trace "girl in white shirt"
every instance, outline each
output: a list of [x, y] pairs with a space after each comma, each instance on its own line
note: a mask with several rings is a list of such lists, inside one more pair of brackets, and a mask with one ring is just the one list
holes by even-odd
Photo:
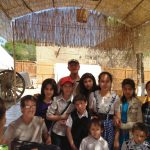
[[111, 150], [113, 149], [114, 143], [114, 138], [115, 134], [114, 127], [114, 119], [116, 124], [116, 114], [118, 107], [115, 105], [118, 103], [116, 103], [119, 99], [119, 98], [116, 94], [116, 93], [111, 91], [112, 79], [112, 75], [108, 72], [103, 72], [101, 73], [100, 74], [98, 78], [99, 80], [99, 90], [95, 90], [97, 91], [91, 93], [90, 95], [89, 104], [89, 108], [91, 112], [91, 115], [93, 115], [93, 117], [98, 117], [104, 124], [104, 130], [103, 135], [104, 139], [108, 142], [109, 148]]

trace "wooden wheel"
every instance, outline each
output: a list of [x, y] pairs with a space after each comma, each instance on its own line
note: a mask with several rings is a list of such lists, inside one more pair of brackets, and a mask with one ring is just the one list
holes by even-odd
[[16, 92], [15, 91], [14, 84], [14, 71], [12, 70], [4, 70], [0, 72], [0, 98], [1, 96], [4, 100], [9, 101], [13, 101], [15, 97], [15, 93], [17, 94], [16, 95], [16, 100], [20, 98], [24, 92], [25, 88], [25, 83], [24, 79], [20, 74], [16, 72]]

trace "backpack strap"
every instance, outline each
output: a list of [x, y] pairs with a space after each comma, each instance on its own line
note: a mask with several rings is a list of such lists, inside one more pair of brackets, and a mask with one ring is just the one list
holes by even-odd
[[[67, 105], [64, 109], [60, 114], [60, 115], [64, 114], [64, 113], [69, 107], [73, 100], [73, 96], [72, 96], [70, 101], [69, 101]], [[52, 129], [57, 121], [53, 121], [49, 130], [49, 134], [51, 134]]]

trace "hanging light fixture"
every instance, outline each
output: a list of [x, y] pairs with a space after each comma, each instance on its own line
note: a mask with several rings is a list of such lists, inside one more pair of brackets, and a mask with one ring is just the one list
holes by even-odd
[[82, 23], [86, 23], [87, 21], [88, 15], [88, 11], [85, 9], [81, 9], [83, 8], [79, 9], [76, 9], [76, 21]]

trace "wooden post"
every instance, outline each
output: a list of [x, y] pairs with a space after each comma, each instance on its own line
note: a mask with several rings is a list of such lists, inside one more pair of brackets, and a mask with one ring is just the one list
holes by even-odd
[[14, 32], [15, 24], [13, 21], [12, 23], [13, 37], [13, 51], [14, 65], [14, 82], [11, 84], [14, 84], [14, 102], [16, 105], [16, 47], [15, 43]]
[[137, 95], [140, 96], [144, 96], [144, 73], [143, 58], [143, 53], [138, 53], [136, 54], [137, 62]]

